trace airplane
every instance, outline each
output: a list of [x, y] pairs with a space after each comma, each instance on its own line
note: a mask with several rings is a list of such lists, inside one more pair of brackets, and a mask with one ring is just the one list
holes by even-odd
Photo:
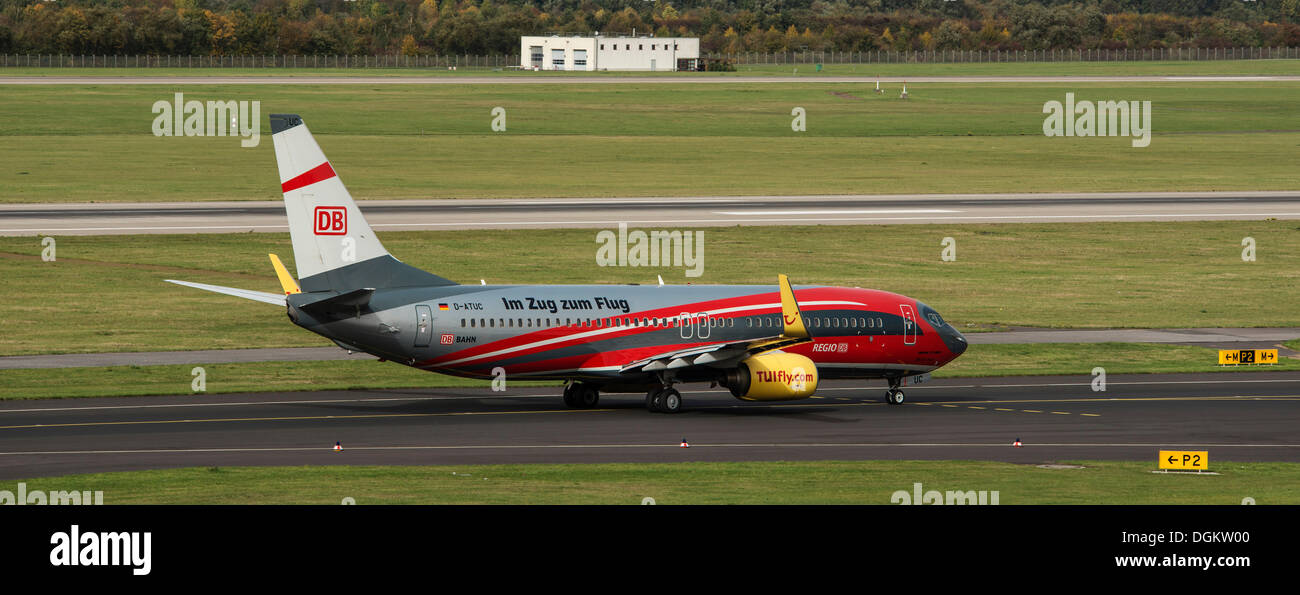
[[283, 289], [283, 295], [176, 280], [167, 282], [285, 307], [290, 321], [345, 348], [427, 371], [485, 380], [500, 376], [564, 382], [563, 401], [570, 408], [597, 408], [602, 393], [645, 393], [646, 408], [652, 412], [677, 413], [684, 407], [676, 383], [707, 382], [722, 386], [740, 401], [785, 401], [812, 397], [822, 378], [887, 380], [886, 403], [903, 404], [905, 383], [920, 381], [967, 350], [966, 338], [932, 308], [915, 299], [881, 290], [812, 285], [792, 287], [786, 275], [778, 275], [776, 286], [653, 285], [463, 285], [403, 263], [385, 249], [302, 120], [296, 114], [272, 114], [270, 123], [298, 278], [294, 279], [276, 254], [268, 255]]

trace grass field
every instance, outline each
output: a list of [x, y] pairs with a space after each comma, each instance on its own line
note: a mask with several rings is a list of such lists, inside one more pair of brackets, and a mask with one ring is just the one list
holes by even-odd
[[[229, 364], [203, 364], [206, 393], [215, 394], [274, 391], [302, 391], [441, 387], [479, 387], [489, 391], [490, 383], [425, 372], [397, 364], [367, 360], [363, 361], [293, 362], [272, 362]], [[0, 370], [0, 400], [116, 396], [192, 395], [193, 365], [164, 365], [160, 366], [123, 366], [57, 369]], [[511, 382], [508, 386], [535, 386], [541, 383]]]
[[[897, 100], [897, 88], [876, 96], [868, 84], [803, 82], [754, 84], [500, 85], [348, 85], [298, 86], [236, 85], [159, 85], [9, 86], [0, 98], [0, 202], [277, 200], [276, 171], [266, 118], [272, 112], [301, 113], [357, 198], [616, 196], [949, 192], [1294, 189], [1300, 186], [1300, 170], [1276, 165], [1300, 145], [1300, 129], [1290, 108], [1300, 96], [1300, 82], [1003, 84], [912, 84], [908, 101]], [[1042, 132], [1044, 101], [1064, 101], [1067, 91], [1081, 99], [1152, 101], [1152, 145], [1134, 149], [1128, 137], [1048, 138]], [[172, 100], [175, 91], [191, 100], [260, 100], [263, 135], [257, 148], [242, 148], [235, 137], [154, 137], [152, 103]], [[507, 132], [491, 132], [492, 108], [507, 109]], [[807, 132], [792, 131], [792, 108], [806, 109]]]
[[[1057, 469], [994, 462], [910, 461], [704, 463], [387, 467], [194, 468], [24, 479], [27, 491], [102, 491], [104, 504], [339, 504], [347, 497], [359, 504], [639, 504], [647, 497], [662, 505], [713, 504], [890, 504], [895, 491], [913, 492], [915, 483], [922, 483], [923, 490], [997, 492], [999, 504], [1123, 504], [1127, 505], [1200, 504], [1238, 505], [1248, 496], [1261, 505], [1300, 503], [1300, 465], [1292, 463], [1238, 463], [1219, 460], [1211, 467], [1219, 476], [1154, 474], [1155, 451], [1150, 462], [1089, 461], [1077, 463], [1085, 468]], [[0, 488], [16, 494], [18, 481], [0, 482]], [[339, 466], [347, 461], [347, 451], [338, 454]]]
[[715, 78], [762, 75], [814, 77], [825, 76], [1157, 76], [1256, 75], [1300, 75], [1300, 60], [1276, 59], [1249, 60], [1180, 61], [1176, 60], [1112, 62], [889, 63], [824, 64], [819, 73], [815, 64], [739, 64], [734, 72], [695, 73], [679, 72], [524, 72], [516, 70], [499, 70], [494, 67], [460, 67], [455, 71], [439, 68], [161, 68], [6, 67], [0, 70], [0, 78], [7, 76], [140, 77], [246, 76], [267, 77], [337, 76], [342, 77], [412, 77], [428, 76], [460, 78], [489, 76], [542, 78], [555, 76], [604, 78], [633, 76]]
[[[1300, 360], [1285, 358], [1271, 366], [1220, 367], [1214, 350], [1198, 346], [1110, 343], [1095, 344], [975, 345], [954, 362], [933, 374], [936, 378], [1032, 375], [1076, 375], [1086, 380], [1095, 366], [1103, 366], [1109, 374], [1282, 371], [1300, 370]], [[228, 364], [203, 364], [206, 394], [282, 391], [301, 391], [410, 388], [415, 390], [448, 387], [490, 389], [490, 382], [434, 374], [395, 364], [370, 361], [232, 363]], [[194, 365], [162, 365], [43, 369], [0, 370], [0, 400], [120, 396], [191, 395]], [[559, 395], [558, 383], [510, 382], [508, 386], [555, 386]], [[883, 382], [863, 383], [863, 394], [878, 395], [867, 387], [883, 386]]]
[[[871, 287], [898, 292], [928, 302], [961, 329], [1013, 326], [1109, 328], [1300, 326], [1300, 312], [1292, 298], [1300, 276], [1300, 224], [1293, 221], [1220, 221], [1210, 222], [1142, 223], [766, 227], [706, 229], [703, 276], [693, 283], [773, 284], [776, 273], [787, 272], [795, 283]], [[326, 345], [325, 341], [290, 324], [280, 308], [163, 283], [168, 277], [277, 293], [279, 288], [265, 255], [278, 252], [293, 271], [288, 234], [231, 234], [223, 235], [72, 236], [57, 239], [57, 262], [42, 262], [40, 237], [0, 238], [0, 275], [11, 294], [25, 297], [0, 303], [0, 356], [18, 354]], [[384, 233], [385, 246], [403, 261], [460, 282], [475, 283], [482, 277], [494, 284], [649, 283], [660, 273], [669, 284], [688, 281], [680, 268], [597, 267], [595, 230], [515, 230]], [[954, 237], [959, 250], [957, 262], [940, 262], [943, 237]], [[1241, 240], [1248, 235], [1257, 241], [1257, 262], [1241, 261]]]

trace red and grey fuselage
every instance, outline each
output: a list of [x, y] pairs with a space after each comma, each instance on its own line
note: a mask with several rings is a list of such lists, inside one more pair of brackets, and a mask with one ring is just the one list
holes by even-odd
[[[455, 286], [377, 290], [369, 301], [370, 314], [357, 317], [294, 320], [313, 331], [368, 352], [426, 370], [466, 377], [490, 378], [504, 373], [511, 378], [585, 380], [597, 383], [639, 385], [652, 381], [652, 373], [626, 371], [628, 365], [662, 353], [773, 336], [782, 333], [782, 304], [777, 286], [722, 286], [692, 285], [638, 286]], [[893, 378], [929, 372], [953, 360], [967, 348], [965, 338], [928, 305], [900, 294], [868, 289], [821, 286], [795, 286], [794, 293], [812, 341], [783, 349], [812, 359], [823, 378]], [[678, 372], [679, 381], [708, 380], [713, 370], [697, 367]], [[379, 333], [376, 328], [415, 329], [411, 332]]]

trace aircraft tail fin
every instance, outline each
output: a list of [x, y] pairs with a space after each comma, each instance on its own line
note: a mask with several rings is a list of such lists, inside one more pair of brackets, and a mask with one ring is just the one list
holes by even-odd
[[291, 235], [298, 278], [302, 291], [347, 291], [363, 287], [375, 288], [420, 285], [455, 285], [451, 281], [404, 264], [391, 256], [379, 240], [300, 117], [295, 114], [271, 114], [270, 119], [273, 142]]

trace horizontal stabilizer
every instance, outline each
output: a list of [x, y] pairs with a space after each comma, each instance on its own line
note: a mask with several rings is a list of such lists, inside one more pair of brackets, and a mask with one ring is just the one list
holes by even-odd
[[285, 296], [262, 292], [241, 289], [168, 279], [167, 282], [180, 285], [261, 302], [282, 306], [286, 306]]
[[343, 307], [352, 308], [366, 306], [375, 292], [375, 288], [363, 288], [305, 303], [299, 306], [303, 309], [317, 311]]

